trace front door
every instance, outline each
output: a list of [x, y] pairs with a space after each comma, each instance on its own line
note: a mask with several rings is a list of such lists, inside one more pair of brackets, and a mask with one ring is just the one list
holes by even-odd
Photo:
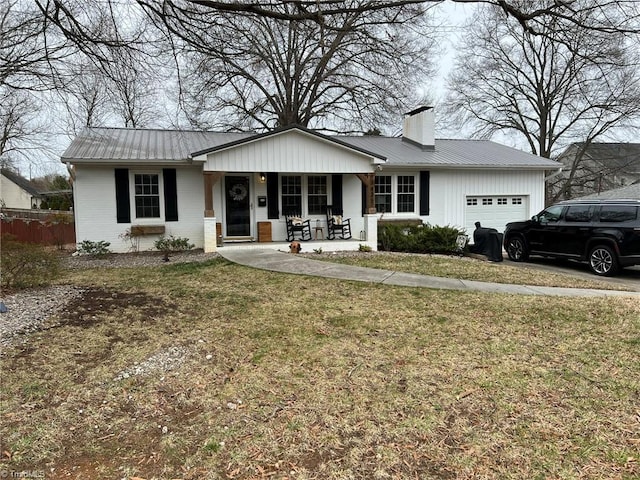
[[225, 176], [226, 216], [226, 237], [247, 237], [251, 235], [250, 226], [250, 218], [251, 214], [250, 207], [250, 180], [249, 176]]

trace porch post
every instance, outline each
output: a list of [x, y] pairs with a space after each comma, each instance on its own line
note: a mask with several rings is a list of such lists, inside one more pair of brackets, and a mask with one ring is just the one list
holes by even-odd
[[205, 205], [204, 214], [204, 243], [203, 248], [206, 253], [215, 252], [217, 249], [217, 228], [216, 230], [217, 220], [215, 214], [213, 200], [213, 188], [219, 179], [223, 176], [223, 172], [203, 172], [204, 184], [204, 201]]
[[366, 191], [365, 201], [366, 200], [365, 210], [365, 214], [376, 214], [375, 201], [375, 192], [374, 188], [375, 182], [375, 173], [367, 173], [363, 174], [356, 174], [365, 187]]
[[364, 226], [366, 234], [366, 244], [371, 247], [373, 251], [377, 251], [378, 241], [378, 233], [377, 228], [378, 218], [377, 214], [364, 214]]

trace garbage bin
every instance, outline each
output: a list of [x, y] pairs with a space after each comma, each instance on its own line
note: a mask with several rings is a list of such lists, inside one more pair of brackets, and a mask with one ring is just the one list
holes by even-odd
[[495, 262], [500, 262], [503, 260], [502, 251], [502, 244], [503, 234], [499, 233], [496, 229], [479, 227], [474, 230], [473, 236], [474, 238], [474, 247], [470, 250], [475, 253], [487, 256], [488, 259]]

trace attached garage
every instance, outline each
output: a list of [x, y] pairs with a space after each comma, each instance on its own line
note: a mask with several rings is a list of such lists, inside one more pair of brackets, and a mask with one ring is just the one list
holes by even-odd
[[466, 196], [465, 223], [466, 232], [472, 233], [475, 228], [475, 222], [480, 222], [483, 228], [494, 228], [503, 233], [505, 226], [508, 222], [522, 220], [528, 218], [529, 206], [529, 197], [526, 195], [499, 195], [497, 196]]

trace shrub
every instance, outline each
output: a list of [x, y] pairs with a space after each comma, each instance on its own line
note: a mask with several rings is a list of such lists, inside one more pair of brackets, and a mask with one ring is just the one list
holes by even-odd
[[447, 226], [432, 226], [428, 224], [416, 226], [395, 224], [380, 225], [378, 234], [380, 241], [382, 250], [415, 253], [431, 253], [452, 254], [457, 252], [456, 239], [461, 231], [455, 228]]
[[7, 235], [2, 235], [2, 241], [1, 259], [2, 267], [1, 282], [3, 287], [25, 288], [48, 285], [60, 275], [60, 257], [54, 252], [41, 245], [17, 242], [14, 237]]
[[163, 252], [165, 261], [168, 261], [170, 253], [175, 252], [190, 250], [196, 246], [194, 244], [190, 244], [188, 238], [170, 236], [166, 238], [163, 234], [159, 239], [155, 241], [154, 245], [156, 249]]
[[380, 244], [381, 250], [388, 251], [401, 251], [403, 252], [410, 251], [408, 235], [407, 235], [410, 228], [409, 226], [397, 224], [386, 224], [378, 226], [378, 237]]
[[88, 240], [83, 240], [77, 249], [80, 254], [98, 256], [105, 255], [111, 253], [109, 249], [110, 242], [102, 241], [95, 242]]
[[119, 235], [119, 238], [126, 242], [130, 243], [130, 251], [137, 253], [139, 253], [140, 249], [140, 235], [134, 235], [130, 227], [123, 232], [123, 233]]

